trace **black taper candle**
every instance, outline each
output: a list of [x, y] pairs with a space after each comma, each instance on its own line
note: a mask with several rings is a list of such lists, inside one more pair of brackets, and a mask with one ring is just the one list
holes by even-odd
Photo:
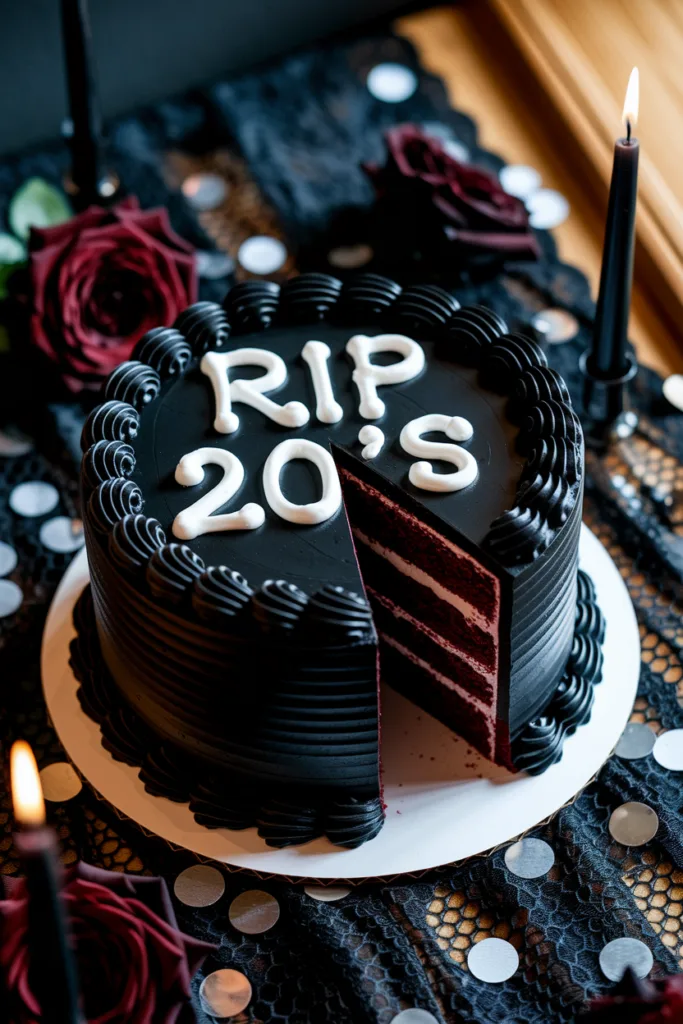
[[587, 361], [587, 370], [602, 380], [621, 378], [628, 370], [627, 344], [633, 271], [639, 152], [639, 141], [632, 136], [632, 128], [637, 112], [637, 72], [635, 68], [629, 83], [624, 111], [624, 120], [627, 131], [626, 137], [616, 140], [607, 216], [599, 292], [595, 319], [592, 349]]
[[48, 826], [27, 829], [15, 835], [15, 842], [21, 857], [29, 895], [28, 912], [29, 984], [41, 1007], [41, 1024], [78, 1024], [82, 1020], [79, 1010], [78, 987], [73, 954], [69, 944], [68, 926], [60, 890], [61, 866], [59, 862], [56, 835]]
[[68, 91], [69, 109], [72, 129], [69, 141], [72, 155], [71, 182], [80, 207], [99, 201], [100, 185], [103, 174], [102, 157], [101, 122], [96, 93], [88, 5], [87, 0], [61, 0], [62, 29]]
[[55, 831], [45, 824], [44, 801], [35, 759], [29, 745], [23, 741], [16, 741], [11, 750], [11, 784], [15, 819], [22, 829], [15, 834], [16, 845], [21, 857], [26, 879], [28, 902], [28, 936], [29, 986], [40, 1007], [40, 1024], [80, 1024], [82, 1019], [79, 1009], [78, 982], [74, 955], [69, 939], [68, 922], [61, 894], [61, 866], [58, 856], [58, 843]]

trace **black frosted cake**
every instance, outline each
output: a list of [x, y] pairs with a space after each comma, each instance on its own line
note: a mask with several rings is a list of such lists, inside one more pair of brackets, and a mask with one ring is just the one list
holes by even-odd
[[82, 487], [91, 586], [77, 605], [73, 661], [83, 706], [101, 724], [105, 743], [114, 755], [138, 766], [149, 791], [189, 802], [199, 823], [236, 829], [254, 826], [273, 845], [300, 843], [323, 834], [339, 845], [354, 846], [375, 836], [382, 825], [378, 677], [383, 679], [465, 738], [488, 758], [513, 770], [541, 771], [561, 757], [563, 738], [588, 718], [601, 668], [602, 620], [589, 577], [577, 570], [583, 479], [583, 435], [564, 383], [532, 339], [510, 332], [500, 317], [483, 307], [461, 308], [449, 294], [431, 285], [404, 289], [380, 276], [360, 275], [346, 284], [312, 273], [284, 284], [248, 283], [233, 287], [222, 306], [200, 302], [183, 313], [173, 327], [148, 332], [130, 360], [114, 371], [84, 429]]

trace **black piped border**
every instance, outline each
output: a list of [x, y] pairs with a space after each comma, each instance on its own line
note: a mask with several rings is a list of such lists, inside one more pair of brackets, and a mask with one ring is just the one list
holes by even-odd
[[[547, 407], [553, 384], [545, 355], [535, 342], [519, 334], [503, 333], [507, 326], [498, 316], [480, 306], [462, 308], [455, 298], [437, 285], [416, 285], [403, 289], [394, 281], [376, 274], [358, 274], [343, 283], [330, 275], [307, 272], [282, 285], [267, 281], [239, 282], [228, 292], [221, 306], [214, 303], [195, 304], [191, 318], [181, 313], [168, 340], [168, 359], [173, 358], [173, 338], [186, 337], [190, 344], [202, 335], [201, 324], [205, 323], [208, 332], [219, 321], [224, 336], [236, 337], [265, 330], [273, 325], [314, 323], [328, 320], [333, 323], [371, 322], [391, 330], [414, 331], [441, 343], [441, 351], [460, 363], [478, 368], [483, 384], [510, 396], [511, 418], [523, 423], [528, 459], [517, 490], [517, 505], [493, 522], [483, 544], [503, 566], [527, 565], [546, 550], [578, 499], [582, 469], [582, 444], [576, 430], [577, 418], [566, 401], [566, 389], [559, 404], [566, 409], [566, 415], [548, 415]], [[137, 411], [158, 397], [160, 383], [156, 368], [140, 360], [146, 353], [158, 367], [163, 361], [160, 338], [154, 346], [141, 341], [136, 348], [137, 359], [118, 366], [102, 386], [107, 401], [119, 403], [116, 416], [104, 416], [105, 406], [95, 408], [85, 424], [82, 443], [88, 457], [88, 448], [98, 441], [128, 441], [127, 423], [137, 419]], [[84, 500], [89, 496], [95, 523], [103, 518], [97, 511], [102, 500], [89, 492], [95, 478], [92, 471], [83, 479]], [[530, 372], [545, 373], [549, 380], [519, 393], [518, 381]], [[567, 493], [563, 493], [560, 517], [557, 508], [558, 483], [570, 466], [572, 476]], [[97, 463], [103, 467], [100, 488], [109, 478], [116, 460], [101, 457]], [[121, 515], [140, 510], [119, 505]], [[198, 345], [193, 357], [200, 358], [204, 348]]]
[[597, 601], [594, 585], [589, 575], [579, 568], [574, 641], [565, 672], [553, 696], [539, 715], [525, 726], [512, 745], [512, 760], [516, 769], [536, 776], [561, 759], [565, 739], [590, 719], [594, 700], [594, 688], [602, 679], [603, 656], [602, 647], [605, 629], [605, 620]]

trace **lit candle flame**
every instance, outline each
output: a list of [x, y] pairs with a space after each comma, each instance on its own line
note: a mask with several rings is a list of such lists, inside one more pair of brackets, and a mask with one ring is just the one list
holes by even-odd
[[12, 797], [16, 821], [26, 826], [41, 826], [45, 821], [45, 805], [36, 760], [27, 741], [19, 740], [12, 745], [10, 756], [10, 770]]
[[630, 140], [632, 130], [635, 126], [637, 122], [639, 106], [639, 72], [637, 67], [634, 67], [630, 75], [627, 87], [624, 104], [622, 118], [624, 124], [627, 130], [627, 138]]

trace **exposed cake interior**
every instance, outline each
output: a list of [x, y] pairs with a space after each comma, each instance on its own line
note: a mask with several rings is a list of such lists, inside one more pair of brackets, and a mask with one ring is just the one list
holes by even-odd
[[453, 729], [489, 759], [496, 760], [501, 748], [507, 748], [507, 735], [501, 736], [504, 726], [497, 719], [499, 653], [500, 581], [466, 551], [343, 465], [339, 467], [345, 503], [355, 541], [358, 560], [381, 644], [380, 661], [381, 674], [398, 690]]

